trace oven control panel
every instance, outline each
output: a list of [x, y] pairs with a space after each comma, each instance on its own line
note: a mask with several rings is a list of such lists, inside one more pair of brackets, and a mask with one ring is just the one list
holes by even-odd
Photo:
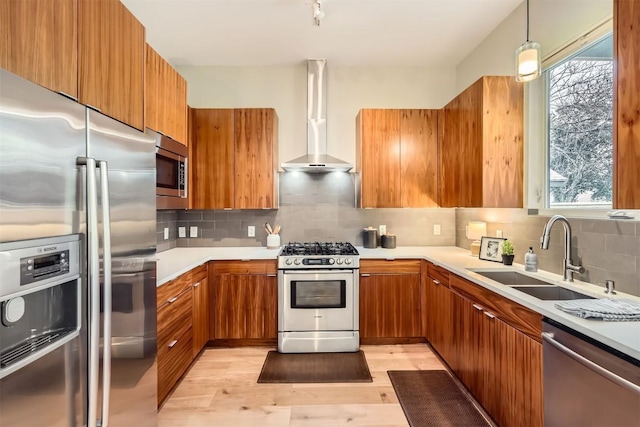
[[333, 268], [354, 269], [359, 267], [359, 258], [352, 256], [326, 256], [322, 257], [296, 256], [281, 256], [278, 260], [278, 267], [282, 269], [287, 268], [310, 269], [315, 268]]

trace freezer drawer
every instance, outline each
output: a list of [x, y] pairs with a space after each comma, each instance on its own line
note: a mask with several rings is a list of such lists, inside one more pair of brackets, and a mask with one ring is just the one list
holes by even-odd
[[583, 339], [575, 332], [556, 324], [551, 324], [545, 321], [543, 325], [543, 338], [544, 422], [545, 426], [582, 426], [598, 426], [637, 427], [640, 422], [640, 364], [637, 360], [617, 355], [605, 348]]

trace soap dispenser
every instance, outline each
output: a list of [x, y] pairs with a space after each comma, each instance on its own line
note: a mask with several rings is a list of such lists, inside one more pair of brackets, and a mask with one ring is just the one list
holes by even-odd
[[532, 247], [530, 247], [528, 252], [526, 253], [524, 258], [525, 264], [525, 271], [536, 272], [538, 268], [538, 261], [537, 254], [534, 253]]

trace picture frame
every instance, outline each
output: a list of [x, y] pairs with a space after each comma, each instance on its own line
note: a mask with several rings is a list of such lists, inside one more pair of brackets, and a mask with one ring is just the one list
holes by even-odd
[[507, 238], [487, 237], [482, 237], [480, 246], [479, 259], [484, 260], [496, 262], [502, 262], [502, 245]]

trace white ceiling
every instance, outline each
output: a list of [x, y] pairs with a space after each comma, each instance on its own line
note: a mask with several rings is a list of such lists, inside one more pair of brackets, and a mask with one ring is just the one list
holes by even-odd
[[219, 66], [261, 66], [297, 64], [309, 58], [327, 58], [331, 65], [352, 66], [374, 65], [387, 66], [451, 67], [457, 65], [483, 39], [520, 4], [523, 0], [323, 0], [322, 7], [326, 15], [319, 27], [313, 24], [311, 0], [121, 0], [145, 27], [148, 43], [174, 65]]

